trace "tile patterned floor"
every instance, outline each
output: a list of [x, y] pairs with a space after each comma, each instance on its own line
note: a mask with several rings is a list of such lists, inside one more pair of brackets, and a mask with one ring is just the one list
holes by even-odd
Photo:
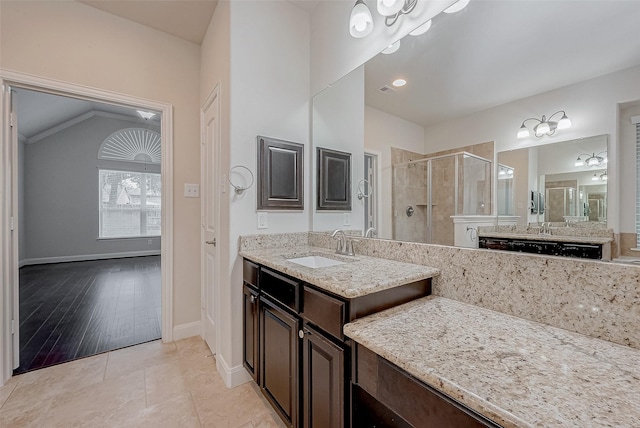
[[205, 343], [199, 338], [191, 338], [169, 344], [156, 341], [110, 352], [15, 376], [0, 389], [0, 427], [153, 427], [280, 428], [284, 426], [262, 396], [254, 382], [227, 390], [215, 367], [215, 361]]

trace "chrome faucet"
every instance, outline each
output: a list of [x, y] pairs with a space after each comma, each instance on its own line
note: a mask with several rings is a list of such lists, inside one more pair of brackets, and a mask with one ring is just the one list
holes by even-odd
[[549, 222], [542, 222], [539, 230], [539, 234], [551, 234], [551, 223]]
[[351, 238], [347, 238], [343, 230], [337, 229], [332, 233], [331, 237], [337, 241], [336, 250], [336, 254], [355, 256], [355, 253], [353, 247], [353, 242], [359, 242], [356, 240]]
[[376, 236], [377, 236], [377, 232], [375, 228], [371, 227], [367, 229], [365, 233], [365, 238], [370, 238]]

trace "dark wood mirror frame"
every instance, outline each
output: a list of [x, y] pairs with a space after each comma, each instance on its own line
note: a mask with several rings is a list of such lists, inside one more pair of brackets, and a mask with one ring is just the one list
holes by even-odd
[[304, 210], [303, 155], [304, 145], [297, 143], [261, 136], [257, 136], [258, 149], [257, 210]]
[[343, 152], [325, 148], [317, 147], [317, 210], [351, 211], [351, 153]]

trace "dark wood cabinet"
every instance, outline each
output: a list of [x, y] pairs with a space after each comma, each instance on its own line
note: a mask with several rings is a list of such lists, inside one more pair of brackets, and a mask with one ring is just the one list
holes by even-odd
[[385, 427], [404, 428], [409, 426], [418, 427], [443, 427], [452, 428], [496, 427], [500, 426], [437, 390], [422, 382], [400, 368], [366, 348], [358, 344], [353, 344], [352, 396], [353, 400], [351, 422], [352, 427]]
[[303, 426], [321, 428], [340, 428], [345, 426], [345, 399], [346, 395], [345, 386], [345, 346], [337, 344], [319, 331], [306, 324], [300, 334], [303, 338], [302, 345], [302, 368], [303, 386], [302, 390], [303, 410]]
[[298, 427], [299, 389], [299, 343], [298, 332], [301, 324], [298, 317], [289, 313], [266, 298], [260, 297], [260, 385], [263, 393], [288, 426]]
[[350, 393], [351, 349], [342, 331], [344, 324], [353, 320], [409, 301], [431, 293], [431, 280], [427, 279], [351, 299], [342, 297], [263, 266], [245, 260], [243, 268], [244, 280], [243, 338], [244, 366], [260, 387], [262, 392], [286, 424], [291, 427], [316, 428], [341, 428], [350, 426]]
[[260, 335], [259, 326], [259, 314], [258, 310], [259, 304], [259, 295], [258, 290], [251, 287], [245, 283], [243, 290], [243, 358], [244, 366], [256, 382], [259, 379], [259, 339]]

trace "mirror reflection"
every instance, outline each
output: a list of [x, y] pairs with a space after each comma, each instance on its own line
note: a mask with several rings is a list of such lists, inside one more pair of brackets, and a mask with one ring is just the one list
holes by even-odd
[[[509, 2], [488, 0], [472, 2], [461, 13], [434, 17], [430, 31], [418, 36], [406, 35], [396, 53], [378, 55], [318, 95], [313, 100], [313, 144], [353, 154], [352, 193], [358, 195], [357, 183], [366, 178], [372, 197], [354, 198], [350, 215], [314, 211], [313, 230], [356, 229], [381, 238], [477, 247], [477, 227], [496, 225], [526, 225], [532, 222], [576, 221], [606, 224], [620, 209], [618, 199], [607, 185], [607, 168], [616, 167], [619, 144], [605, 135], [617, 132], [616, 103], [640, 101], [624, 82], [634, 84], [640, 74], [640, 40], [640, 31], [635, 18], [640, 11], [640, 3], [620, 1], [598, 2], [554, 1], [552, 7], [541, 7], [538, 1]], [[531, 132], [525, 137], [519, 128], [528, 118], [552, 119], [552, 112], [564, 112], [550, 122], [549, 132]], [[578, 157], [584, 162], [591, 156], [611, 155], [613, 164], [575, 167]], [[567, 169], [550, 167], [567, 149]], [[566, 115], [571, 125], [558, 126]], [[598, 148], [585, 143], [599, 138]], [[537, 119], [526, 126], [542, 125]], [[556, 49], [549, 46], [567, 46], [571, 49]], [[399, 80], [406, 84], [393, 86]]]
[[[601, 135], [586, 138], [502, 152], [498, 153], [498, 182], [497, 193], [498, 215], [513, 215], [517, 217], [517, 224], [521, 226], [541, 222], [594, 222], [607, 223], [607, 159], [608, 135]], [[582, 153], [600, 154], [600, 162], [583, 163], [576, 161]], [[537, 200], [532, 201], [531, 194], [537, 195]]]

